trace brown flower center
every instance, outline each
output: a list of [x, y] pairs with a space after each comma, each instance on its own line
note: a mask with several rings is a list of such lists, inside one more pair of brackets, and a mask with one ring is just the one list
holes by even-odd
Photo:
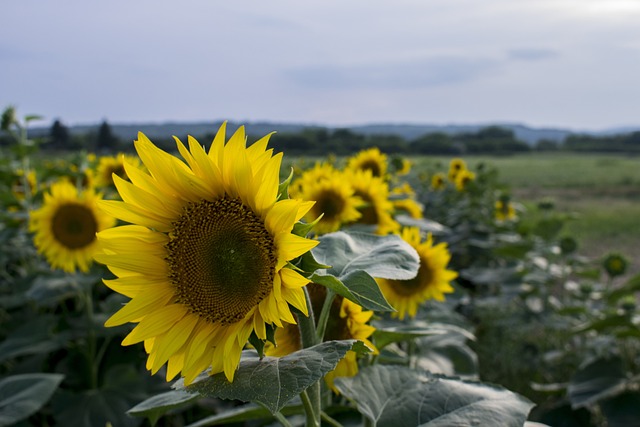
[[96, 234], [98, 227], [96, 219], [92, 210], [84, 205], [70, 203], [60, 206], [53, 216], [52, 223], [52, 233], [57, 242], [70, 249], [79, 249], [87, 246], [93, 243], [96, 238]]
[[182, 215], [173, 223], [174, 228], [167, 246], [171, 282], [175, 287], [178, 302], [186, 305], [190, 311], [213, 323], [232, 324], [242, 319], [272, 291], [277, 259], [277, 252], [273, 238], [259, 217], [239, 200], [223, 197], [212, 202], [205, 200], [187, 205]]

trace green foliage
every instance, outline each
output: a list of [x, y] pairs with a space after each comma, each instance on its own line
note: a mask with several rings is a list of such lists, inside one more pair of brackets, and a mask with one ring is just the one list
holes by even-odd
[[33, 374], [24, 374], [8, 376], [0, 380], [0, 426], [9, 426], [28, 417], [36, 412], [45, 405], [60, 384], [63, 379], [63, 375], [55, 374], [35, 373]]
[[[171, 391], [163, 379], [148, 375], [142, 346], [122, 348], [119, 344], [132, 327], [103, 328], [103, 324], [127, 299], [109, 292], [99, 281], [111, 273], [98, 265], [86, 274], [64, 274], [52, 271], [37, 255], [27, 228], [29, 210], [41, 202], [44, 184], [65, 175], [80, 185], [88, 163], [82, 152], [58, 160], [35, 155], [39, 143], [26, 137], [29, 117], [19, 121], [14, 111], [5, 118], [10, 129], [7, 154], [0, 162], [0, 205], [3, 219], [0, 239], [0, 424], [87, 426], [99, 425], [134, 426], [142, 423], [199, 426], [247, 422], [253, 426], [266, 423], [299, 424], [304, 415], [308, 425], [330, 424], [401, 425], [560, 425], [627, 426], [636, 422], [640, 368], [640, 329], [637, 299], [640, 276], [626, 277], [628, 271], [606, 275], [600, 258], [586, 258], [571, 231], [581, 219], [562, 211], [564, 200], [545, 202], [544, 208], [518, 202], [518, 191], [548, 179], [546, 186], [579, 173], [578, 187], [632, 186], [639, 177], [625, 160], [609, 158], [579, 160], [596, 168], [594, 175], [567, 169], [567, 157], [549, 158], [553, 165], [532, 175], [531, 157], [469, 160], [468, 167], [476, 175], [462, 190], [449, 180], [441, 191], [429, 188], [432, 174], [446, 170], [445, 159], [416, 160], [410, 176], [389, 176], [390, 186], [409, 183], [424, 207], [425, 218], [411, 218], [394, 213], [397, 222], [432, 234], [436, 243], [446, 243], [452, 256], [448, 266], [459, 274], [446, 301], [423, 303], [414, 319], [398, 320], [374, 278], [405, 280], [415, 277], [420, 265], [416, 251], [397, 236], [376, 236], [351, 229], [317, 237], [319, 246], [285, 266], [298, 271], [325, 292], [323, 301], [312, 303], [313, 317], [296, 312], [303, 349], [280, 358], [261, 357], [280, 330], [270, 324], [267, 343], [254, 336], [249, 340], [255, 350], [245, 350], [232, 384], [223, 374], [203, 375], [186, 388], [180, 379]], [[510, 130], [489, 128], [462, 135], [428, 135], [410, 143], [391, 136], [364, 136], [348, 130], [307, 129], [299, 135], [279, 134], [272, 139], [275, 149], [344, 154], [375, 144], [388, 153], [437, 150], [468, 153], [488, 147], [495, 152], [515, 152], [523, 148]], [[373, 333], [367, 336], [375, 350], [354, 339], [323, 341], [327, 324], [339, 323], [333, 306], [343, 297], [375, 313], [362, 313]], [[353, 359], [354, 353], [358, 375], [334, 378], [339, 396], [324, 384], [323, 377], [347, 359]], [[496, 218], [496, 202], [513, 203], [517, 216], [505, 220]], [[37, 170], [37, 189], [25, 193], [29, 183], [15, 171], [20, 168]], [[313, 231], [313, 224], [298, 223], [292, 231], [301, 237]], [[509, 161], [513, 169], [500, 178], [497, 171]], [[280, 197], [287, 197], [290, 178], [279, 187]], [[525, 424], [534, 401], [538, 405]], [[57, 131], [62, 139], [64, 127], [60, 122]], [[633, 261], [623, 250], [620, 256]]]
[[341, 378], [335, 381], [341, 393], [351, 400], [355, 401], [360, 411], [376, 426], [416, 426], [420, 425], [432, 427], [440, 426], [465, 425], [472, 419], [478, 425], [522, 426], [533, 404], [527, 400], [507, 390], [494, 386], [432, 375], [426, 372], [419, 373], [405, 367], [377, 365], [363, 369], [362, 375], [352, 378]]
[[344, 341], [327, 341], [312, 347], [306, 348], [279, 358], [267, 357], [260, 359], [258, 355], [245, 352], [241, 361], [233, 382], [229, 383], [223, 373], [198, 379], [192, 384], [185, 387], [180, 380], [175, 387], [179, 390], [185, 390], [190, 393], [196, 393], [201, 396], [248, 401], [261, 404], [274, 413], [279, 411], [306, 389], [321, 379], [325, 374], [334, 369], [338, 362], [343, 358], [347, 351], [357, 349], [361, 352], [367, 352], [366, 347], [356, 345], [356, 341], [352, 340]]

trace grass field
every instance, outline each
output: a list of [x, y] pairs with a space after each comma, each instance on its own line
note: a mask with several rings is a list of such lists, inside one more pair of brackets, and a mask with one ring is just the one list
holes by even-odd
[[[554, 200], [557, 211], [575, 214], [576, 219], [567, 224], [565, 232], [577, 238], [581, 253], [593, 258], [599, 258], [612, 251], [620, 252], [628, 258], [633, 272], [640, 272], [640, 157], [592, 154], [553, 153], [549, 154], [532, 154], [504, 157], [475, 157], [465, 158], [473, 169], [481, 162], [499, 171], [499, 181], [509, 186], [515, 199], [533, 208], [540, 200]], [[444, 163], [449, 159], [441, 159]]]

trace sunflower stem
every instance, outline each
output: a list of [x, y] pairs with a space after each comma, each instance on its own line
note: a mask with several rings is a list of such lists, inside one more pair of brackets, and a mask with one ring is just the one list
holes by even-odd
[[93, 303], [92, 288], [89, 287], [83, 291], [85, 309], [88, 321], [89, 328], [88, 335], [88, 353], [87, 357], [90, 369], [90, 389], [97, 389], [98, 385], [98, 367], [96, 358], [97, 348], [96, 336], [94, 326], [94, 316]]
[[287, 427], [292, 427], [292, 425], [291, 424], [281, 412], [278, 411], [273, 414], [276, 419], [280, 422], [282, 426]]
[[316, 331], [318, 342], [322, 342], [324, 337], [329, 316], [332, 304], [336, 294], [333, 290], [327, 288], [327, 291], [321, 312], [318, 321], [316, 328]]
[[[307, 390], [303, 391], [300, 395], [306, 415], [306, 427], [320, 427], [320, 417], [316, 416], [315, 407], [314, 403], [309, 395], [308, 390], [311, 390], [316, 384], [320, 385], [317, 381], [315, 385], [310, 386]], [[318, 414], [319, 416], [321, 412], [318, 408]]]
[[304, 292], [306, 304], [309, 316], [306, 316], [302, 313], [297, 316], [298, 324], [303, 348], [311, 347], [319, 343], [316, 334], [316, 330], [315, 319], [313, 309], [308, 291], [306, 286], [302, 288]]
[[330, 426], [337, 427], [343, 427], [341, 423], [331, 417], [323, 411], [321, 413], [321, 417], [322, 421], [323, 421]]
[[[320, 427], [321, 399], [321, 394], [320, 381], [318, 381], [302, 392], [300, 396], [303, 402], [307, 418], [307, 426], [312, 427]], [[305, 316], [301, 314], [297, 316], [301, 339], [303, 348], [311, 347], [315, 345], [319, 342], [316, 333], [316, 328], [313, 310], [307, 288], [303, 287], [304, 293], [309, 316]]]

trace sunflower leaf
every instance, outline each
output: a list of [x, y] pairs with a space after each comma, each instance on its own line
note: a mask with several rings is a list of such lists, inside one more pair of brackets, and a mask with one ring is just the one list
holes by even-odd
[[17, 422], [28, 417], [39, 410], [43, 406], [47, 403], [65, 376], [58, 374], [34, 373], [9, 376], [0, 381], [0, 426], [11, 425]]
[[344, 357], [349, 350], [364, 351], [363, 345], [357, 345], [357, 340], [343, 340], [339, 341], [329, 341], [295, 352], [283, 357], [266, 357], [261, 360], [255, 351], [245, 351], [232, 384], [227, 381], [224, 373], [219, 373], [212, 376], [207, 376], [186, 387], [181, 379], [173, 387], [203, 396], [226, 399], [235, 399], [264, 405], [272, 413], [279, 411], [306, 389], [336, 367], [337, 363]]
[[344, 396], [356, 403], [359, 411], [372, 421], [372, 425], [401, 427], [406, 426], [442, 427], [456, 425], [508, 426], [519, 427], [523, 425], [533, 404], [525, 398], [500, 387], [481, 383], [464, 381], [423, 372], [418, 372], [403, 366], [375, 365], [362, 369], [356, 377], [335, 378], [335, 385]]
[[454, 334], [462, 336], [466, 339], [475, 340], [475, 336], [468, 331], [458, 326], [449, 324], [421, 321], [415, 321], [410, 324], [403, 322], [388, 320], [380, 320], [372, 323], [376, 328], [373, 334], [376, 346], [380, 350], [392, 343], [397, 342], [410, 341], [420, 337]]
[[313, 282], [324, 286], [332, 290], [337, 294], [359, 305], [368, 310], [387, 312], [396, 311], [388, 302], [383, 295], [374, 279], [364, 271], [360, 270], [351, 273], [344, 277], [344, 282], [332, 275], [324, 275], [314, 274], [308, 278]]
[[366, 271], [371, 277], [400, 280], [408, 280], [415, 277], [419, 268], [419, 256], [413, 247], [396, 235], [379, 236], [367, 233], [355, 232], [348, 233], [341, 231], [317, 237], [321, 243], [312, 250], [312, 254], [319, 263], [333, 266], [326, 272], [341, 279], [352, 272], [359, 270]]
[[151, 425], [155, 425], [160, 417], [170, 410], [183, 407], [190, 404], [195, 400], [199, 398], [199, 396], [180, 390], [172, 390], [151, 397], [136, 405], [127, 411], [127, 414], [140, 417], [145, 417], [149, 419]]

